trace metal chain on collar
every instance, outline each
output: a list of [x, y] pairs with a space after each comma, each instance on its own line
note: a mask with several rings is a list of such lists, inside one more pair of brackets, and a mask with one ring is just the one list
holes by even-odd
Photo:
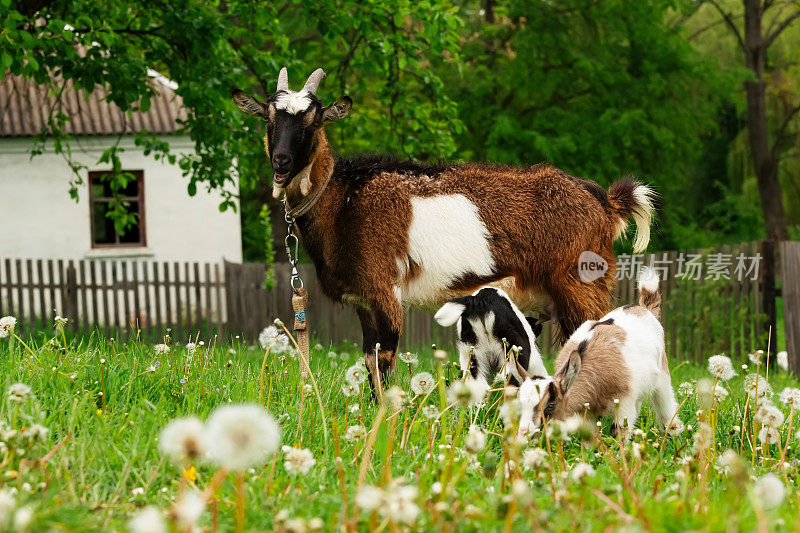
[[[288, 260], [291, 266], [291, 286], [295, 291], [304, 287], [304, 283], [300, 275], [297, 267], [299, 259], [299, 240], [297, 236], [294, 232], [295, 226], [295, 219], [291, 217], [286, 213], [284, 218], [287, 224], [287, 234], [284, 241]], [[283, 202], [285, 204], [285, 198]]]

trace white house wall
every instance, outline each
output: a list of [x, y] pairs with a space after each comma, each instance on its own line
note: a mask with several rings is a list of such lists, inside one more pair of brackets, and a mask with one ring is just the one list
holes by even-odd
[[[126, 150], [119, 155], [125, 170], [142, 170], [144, 175], [146, 248], [92, 249], [91, 242], [87, 171], [82, 171], [84, 182], [79, 188], [79, 202], [75, 202], [68, 193], [72, 171], [63, 157], [50, 151], [31, 159], [29, 154], [33, 143], [29, 138], [0, 138], [0, 222], [4, 230], [0, 233], [0, 258], [107, 259], [123, 258], [161, 261], [238, 262], [242, 261], [240, 214], [230, 209], [221, 214], [218, 208], [223, 195], [218, 191], [209, 192], [200, 186], [194, 198], [187, 194], [187, 178], [182, 177], [178, 167], [143, 154], [130, 137], [125, 137], [119, 145]], [[73, 159], [87, 166], [89, 171], [110, 170], [110, 165], [96, 165], [102, 151], [117, 141], [117, 137], [81, 137], [72, 141]], [[187, 137], [166, 137], [173, 153], [188, 153], [194, 148]], [[238, 181], [228, 186], [230, 191], [238, 195]]]

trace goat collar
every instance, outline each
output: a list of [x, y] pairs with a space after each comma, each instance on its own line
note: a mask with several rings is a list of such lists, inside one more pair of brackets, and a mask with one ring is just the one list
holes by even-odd
[[[292, 208], [289, 205], [288, 200], [288, 196], [284, 196], [285, 200], [284, 204], [286, 211], [286, 219], [295, 219], [307, 213], [319, 200], [329, 184], [333, 173], [333, 165], [331, 167], [320, 185], [307, 200], [296, 207]], [[304, 177], [303, 174], [310, 172], [312, 163], [298, 175], [295, 179]]]

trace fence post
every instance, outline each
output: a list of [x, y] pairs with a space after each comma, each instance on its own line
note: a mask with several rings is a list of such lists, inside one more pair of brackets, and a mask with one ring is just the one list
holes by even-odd
[[800, 374], [800, 242], [782, 242], [780, 251], [782, 288], [782, 296], [786, 345], [788, 356], [789, 367], [796, 374]]
[[768, 332], [769, 337], [768, 342], [770, 349], [770, 358], [768, 363], [774, 366], [776, 361], [775, 355], [777, 348], [777, 316], [776, 312], [775, 255], [775, 242], [771, 240], [763, 240], [761, 246], [761, 251], [764, 267], [761, 282], [762, 311], [767, 317], [764, 327]]
[[69, 261], [66, 268], [65, 281], [62, 296], [63, 310], [65, 317], [69, 319], [68, 328], [73, 331], [77, 331], [78, 321], [78, 291], [76, 271], [73, 261]]

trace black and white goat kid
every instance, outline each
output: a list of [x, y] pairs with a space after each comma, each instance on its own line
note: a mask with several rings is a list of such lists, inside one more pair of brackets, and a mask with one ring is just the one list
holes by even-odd
[[458, 337], [457, 346], [461, 370], [468, 374], [486, 389], [498, 378], [518, 386], [516, 360], [532, 375], [548, 376], [540, 353], [535, 343], [536, 336], [540, 334], [542, 326], [533, 319], [526, 318], [503, 290], [491, 287], [484, 287], [467, 296], [456, 298], [443, 305], [435, 315], [435, 320], [441, 325], [447, 327], [456, 324]]

